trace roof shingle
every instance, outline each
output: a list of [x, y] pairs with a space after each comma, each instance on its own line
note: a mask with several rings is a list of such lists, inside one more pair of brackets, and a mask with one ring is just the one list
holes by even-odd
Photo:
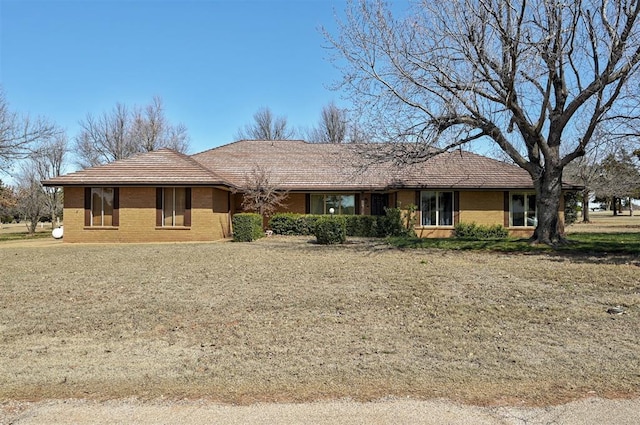
[[273, 184], [290, 191], [325, 191], [384, 190], [405, 188], [464, 189], [533, 189], [532, 179], [526, 171], [517, 166], [462, 150], [443, 153], [417, 164], [400, 166], [389, 163], [364, 164], [358, 150], [348, 144], [319, 144], [300, 141], [238, 141], [189, 156], [167, 149], [146, 153], [98, 167], [90, 168], [48, 180], [42, 183], [53, 186], [112, 185], [223, 185], [232, 188], [240, 188], [246, 184], [247, 177], [255, 167], [260, 167], [267, 171]]
[[228, 186], [227, 182], [210, 170], [204, 167], [189, 156], [182, 154], [170, 149], [161, 149], [153, 152], [142, 153], [126, 159], [120, 160], [101, 166], [93, 167], [44, 181], [44, 185], [76, 186], [91, 185], [223, 185]]

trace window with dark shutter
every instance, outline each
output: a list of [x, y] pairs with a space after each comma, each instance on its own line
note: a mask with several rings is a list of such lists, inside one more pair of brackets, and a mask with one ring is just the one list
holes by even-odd
[[187, 227], [191, 226], [191, 188], [176, 187], [157, 188], [156, 199], [156, 226], [161, 227]]
[[119, 188], [107, 187], [88, 187], [84, 189], [84, 225], [88, 227], [115, 227], [119, 226]]

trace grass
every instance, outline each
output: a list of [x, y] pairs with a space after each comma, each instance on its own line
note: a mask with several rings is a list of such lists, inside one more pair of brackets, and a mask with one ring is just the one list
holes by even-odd
[[[588, 396], [615, 397], [640, 397], [640, 371], [638, 367], [640, 316], [640, 272], [638, 218], [613, 219], [605, 216], [594, 224], [570, 227], [572, 244], [557, 250], [516, 240], [498, 241], [410, 240], [411, 245], [430, 249], [399, 249], [380, 240], [354, 239], [342, 246], [320, 246], [303, 237], [273, 237], [250, 243], [72, 245], [44, 239], [0, 243], [0, 401], [51, 398], [113, 399], [118, 398], [204, 398], [231, 403], [302, 401], [342, 398], [369, 400], [387, 396], [452, 399], [472, 403], [545, 405]], [[609, 308], [620, 305], [624, 314], [608, 314]]]
[[577, 233], [568, 235], [569, 244], [553, 248], [543, 245], [534, 245], [523, 239], [485, 240], [470, 240], [450, 238], [439, 239], [409, 238], [389, 238], [389, 244], [401, 248], [443, 249], [448, 250], [475, 250], [519, 253], [528, 252], [536, 252], [541, 253], [554, 251], [568, 254], [575, 253], [598, 255], [612, 254], [627, 255], [640, 255], [640, 233], [636, 232], [628, 233]]
[[[25, 243], [0, 245], [2, 272], [0, 279], [0, 399], [79, 398], [207, 398], [221, 402], [296, 401], [342, 398], [368, 400], [388, 396], [452, 399], [481, 404], [504, 403], [549, 404], [592, 395], [611, 397], [640, 395], [640, 373], [638, 366], [640, 315], [640, 262], [637, 257], [575, 255], [565, 256], [543, 252], [518, 254], [489, 251], [400, 250], [376, 240], [355, 240], [343, 246], [319, 246], [307, 238], [273, 237], [250, 243], [86, 245]], [[611, 306], [623, 306], [624, 315], [607, 314]]]
[[51, 225], [50, 223], [38, 225], [34, 234], [28, 234], [25, 223], [11, 223], [9, 224], [5, 223], [0, 225], [0, 243], [4, 241], [14, 241], [36, 239], [42, 239], [51, 238]]
[[30, 235], [26, 232], [14, 233], [0, 233], [0, 242], [5, 241], [23, 240], [36, 239], [40, 239], [51, 238], [51, 233], [38, 232], [32, 235]]

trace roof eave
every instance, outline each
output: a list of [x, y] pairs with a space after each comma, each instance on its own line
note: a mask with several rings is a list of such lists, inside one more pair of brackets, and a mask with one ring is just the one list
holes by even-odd
[[235, 189], [235, 186], [222, 181], [172, 181], [168, 180], [152, 182], [134, 181], [102, 181], [98, 180], [86, 181], [77, 181], [71, 182], [51, 180], [44, 180], [41, 182], [43, 186], [52, 187], [85, 187], [92, 186], [96, 187], [100, 186], [129, 187], [148, 187], [171, 186], [207, 187], [221, 187], [229, 189]]

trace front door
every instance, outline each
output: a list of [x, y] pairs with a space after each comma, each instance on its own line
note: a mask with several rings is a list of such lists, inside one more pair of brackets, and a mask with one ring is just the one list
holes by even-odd
[[371, 193], [371, 215], [378, 216], [385, 215], [385, 210], [388, 206], [389, 198], [388, 194]]

